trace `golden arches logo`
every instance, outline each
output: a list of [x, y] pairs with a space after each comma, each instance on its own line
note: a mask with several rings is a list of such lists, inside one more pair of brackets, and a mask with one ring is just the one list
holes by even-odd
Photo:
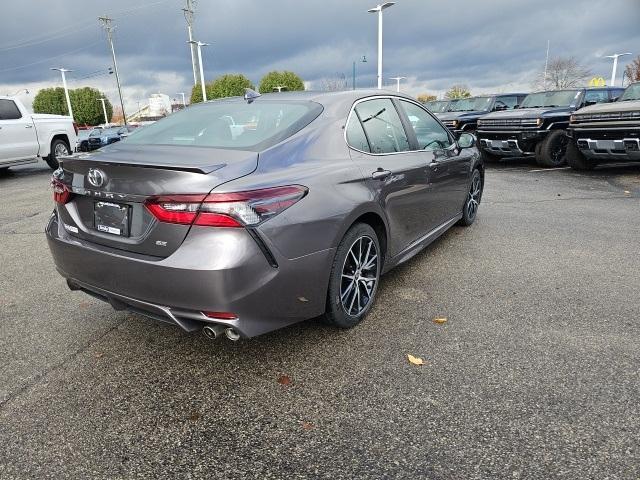
[[589, 85], [591, 87], [602, 87], [606, 85], [606, 83], [603, 77], [595, 77], [590, 80]]

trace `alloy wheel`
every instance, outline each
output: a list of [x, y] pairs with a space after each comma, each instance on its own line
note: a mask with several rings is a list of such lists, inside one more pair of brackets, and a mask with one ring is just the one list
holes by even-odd
[[354, 317], [359, 316], [371, 302], [378, 278], [379, 272], [379, 257], [376, 245], [372, 238], [368, 236], [361, 236], [352, 243], [345, 259], [342, 271], [340, 294], [342, 305], [347, 314]]
[[69, 152], [66, 146], [62, 143], [58, 143], [55, 147], [54, 153], [56, 158], [61, 156], [65, 156], [69, 154]]
[[555, 163], [561, 163], [565, 154], [568, 143], [568, 139], [565, 137], [561, 137], [552, 145], [551, 152], [551, 157]]
[[469, 190], [466, 207], [467, 211], [467, 215], [470, 220], [473, 220], [475, 217], [477, 212], [480, 199], [481, 189], [481, 180], [480, 175], [474, 175], [471, 186]]

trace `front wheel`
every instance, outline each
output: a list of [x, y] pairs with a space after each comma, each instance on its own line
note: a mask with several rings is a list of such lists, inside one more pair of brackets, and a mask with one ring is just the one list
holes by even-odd
[[573, 169], [578, 170], [593, 170], [597, 165], [597, 161], [586, 157], [577, 147], [572, 141], [567, 148], [567, 152], [566, 156], [568, 165]]
[[375, 231], [368, 224], [358, 223], [349, 229], [340, 243], [337, 249], [330, 276], [325, 317], [326, 322], [340, 328], [350, 328], [356, 326], [365, 317], [372, 307], [375, 300], [381, 271], [382, 259], [379, 240]]
[[482, 196], [483, 190], [483, 186], [482, 177], [479, 170], [475, 169], [473, 172], [468, 194], [462, 212], [463, 215], [457, 224], [464, 226], [469, 226], [474, 223]]
[[545, 139], [536, 150], [536, 160], [539, 166], [544, 167], [560, 167], [566, 163], [566, 152], [569, 141], [564, 130], [555, 130], [550, 132]]
[[65, 141], [60, 139], [54, 139], [51, 144], [51, 148], [49, 156], [45, 158], [46, 163], [54, 170], [58, 168], [59, 166], [58, 158], [70, 155], [70, 151], [69, 147]]

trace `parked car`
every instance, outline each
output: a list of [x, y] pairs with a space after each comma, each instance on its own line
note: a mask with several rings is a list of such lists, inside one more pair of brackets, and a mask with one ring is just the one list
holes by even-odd
[[[100, 151], [64, 160], [52, 180], [56, 205], [45, 231], [57, 268], [72, 290], [82, 290], [106, 301], [117, 309], [127, 309], [176, 324], [188, 331], [202, 330], [213, 338], [225, 332], [229, 338], [250, 337], [323, 314], [331, 324], [345, 329], [357, 325], [372, 308], [381, 274], [406, 261], [455, 224], [472, 225], [482, 196], [484, 169], [472, 135], [464, 134], [458, 140], [421, 104], [407, 96], [374, 90], [324, 93], [292, 92], [260, 95], [250, 91], [246, 101], [240, 98], [197, 104], [150, 125], [122, 142]], [[226, 116], [256, 125], [234, 137]]]
[[455, 98], [457, 99], [453, 99], [449, 100], [446, 106], [438, 112], [434, 112], [437, 118], [438, 117], [439, 118], [444, 115], [448, 112], [455, 108], [458, 103], [463, 99], [459, 98]]
[[88, 150], [90, 151], [118, 142], [128, 135], [133, 129], [133, 127], [122, 126], [120, 127], [113, 127], [95, 131], [90, 134], [88, 140]]
[[436, 101], [431, 101], [424, 103], [425, 107], [433, 113], [442, 113], [446, 111], [448, 106], [450, 102], [449, 100], [434, 100]]
[[516, 108], [523, 101], [527, 94], [523, 93], [513, 93], [509, 94], [487, 95], [462, 99], [449, 108], [438, 117], [451, 131], [457, 134], [464, 132], [469, 132], [474, 133], [477, 129], [477, 123], [478, 119], [491, 112], [509, 110]]
[[6, 170], [8, 167], [38, 162], [38, 158], [43, 158], [52, 169], [58, 168], [57, 158], [71, 153], [71, 146], [75, 145], [77, 130], [72, 118], [68, 116], [29, 113], [19, 99], [15, 97], [0, 96], [0, 170]]
[[78, 152], [85, 152], [89, 151], [89, 147], [88, 142], [89, 137], [92, 133], [99, 134], [102, 130], [101, 126], [88, 129], [80, 130], [78, 132], [75, 151]]
[[614, 87], [603, 87], [546, 91], [529, 94], [517, 109], [491, 113], [479, 119], [477, 135], [484, 161], [495, 161], [501, 157], [512, 157], [535, 156], [536, 162], [543, 167], [557, 167], [565, 163], [568, 140], [566, 133], [571, 114], [586, 105], [610, 102], [621, 96], [623, 89]]
[[640, 82], [629, 85], [622, 95], [615, 103], [601, 104], [589, 106], [576, 111], [572, 117], [567, 133], [570, 139], [567, 151], [567, 162], [573, 168], [579, 170], [589, 170], [595, 168], [599, 163], [625, 161], [640, 161]]

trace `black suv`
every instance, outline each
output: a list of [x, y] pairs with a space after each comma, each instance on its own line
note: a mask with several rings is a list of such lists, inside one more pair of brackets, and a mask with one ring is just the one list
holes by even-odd
[[523, 93], [512, 93], [510, 94], [487, 95], [463, 99], [451, 104], [445, 112], [438, 114], [439, 119], [453, 132], [457, 135], [463, 132], [475, 132], [477, 128], [477, 123], [479, 118], [486, 115], [491, 112], [501, 111], [514, 109], [523, 101], [527, 94]]
[[583, 88], [540, 92], [529, 94], [517, 109], [488, 114], [479, 120], [477, 133], [480, 150], [485, 161], [494, 161], [501, 157], [510, 157], [535, 156], [537, 163], [544, 167], [556, 167], [564, 164], [568, 142], [566, 131], [572, 113], [582, 107], [593, 104], [611, 102], [618, 98], [624, 90], [618, 87], [603, 87], [601, 88]]
[[615, 103], [594, 105], [576, 111], [571, 117], [571, 121], [566, 133], [570, 138], [570, 142], [567, 148], [567, 162], [573, 169], [584, 170], [593, 169], [598, 163], [622, 161], [640, 161], [640, 82], [629, 85], [622, 95]]

